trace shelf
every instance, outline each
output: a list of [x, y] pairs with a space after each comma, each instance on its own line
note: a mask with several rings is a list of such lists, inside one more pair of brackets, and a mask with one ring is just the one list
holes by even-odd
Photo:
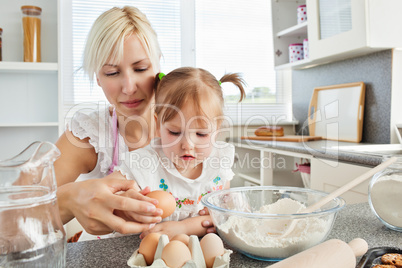
[[244, 179], [257, 184], [260, 185], [261, 183], [260, 177], [260, 173], [258, 172], [254, 172], [256, 173], [246, 173], [248, 174], [242, 173], [238, 173], [238, 176]]
[[57, 122], [39, 122], [37, 123], [0, 123], [0, 127], [58, 127], [59, 125], [59, 123]]
[[58, 63], [40, 62], [0, 62], [0, 72], [14, 72], [12, 73], [19, 72], [32, 72], [30, 71], [37, 72], [57, 72], [58, 70]]
[[304, 22], [288, 28], [279, 32], [278, 32], [276, 36], [280, 38], [281, 37], [286, 37], [295, 36], [306, 35], [307, 38], [307, 25], [308, 21]]
[[309, 59], [305, 59], [297, 61], [296, 62], [279, 65], [275, 67], [275, 70], [282, 70], [297, 69], [301, 69], [313, 67], [320, 64], [317, 62], [315, 62]]

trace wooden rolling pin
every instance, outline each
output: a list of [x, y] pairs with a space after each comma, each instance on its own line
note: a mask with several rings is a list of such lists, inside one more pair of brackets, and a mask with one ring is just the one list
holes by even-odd
[[285, 259], [268, 267], [271, 268], [289, 268], [293, 267], [302, 268], [323, 268], [321, 267], [330, 268], [354, 268], [356, 265], [356, 257], [365, 254], [368, 249], [368, 245], [366, 241], [360, 238], [356, 238], [348, 243], [348, 244], [338, 239], [329, 240], [297, 254]]

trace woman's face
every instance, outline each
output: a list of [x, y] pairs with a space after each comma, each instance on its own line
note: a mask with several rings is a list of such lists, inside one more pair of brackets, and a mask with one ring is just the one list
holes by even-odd
[[154, 99], [154, 93], [153, 89], [155, 74], [153, 70], [151, 62], [137, 35], [133, 34], [125, 40], [122, 61], [118, 63], [108, 62], [103, 66], [97, 75], [97, 83], [103, 90], [106, 97], [111, 104], [115, 106], [117, 112], [126, 116], [131, 116], [135, 115], [139, 116], [143, 115], [146, 111], [150, 111], [150, 105]]

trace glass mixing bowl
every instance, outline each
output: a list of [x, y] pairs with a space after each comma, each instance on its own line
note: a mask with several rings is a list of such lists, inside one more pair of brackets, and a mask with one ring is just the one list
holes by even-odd
[[[214, 224], [219, 235], [227, 245], [247, 256], [259, 260], [278, 261], [305, 250], [322, 242], [328, 235], [331, 230], [338, 211], [344, 207], [345, 201], [341, 198], [335, 198], [315, 212], [309, 213], [300, 213], [300, 209], [310, 206], [325, 197], [327, 193], [306, 188], [269, 186], [255, 186], [253, 187], [239, 187], [215, 192], [208, 194], [201, 199], [202, 204], [208, 208]], [[281, 236], [295, 219], [296, 223], [291, 233]]]

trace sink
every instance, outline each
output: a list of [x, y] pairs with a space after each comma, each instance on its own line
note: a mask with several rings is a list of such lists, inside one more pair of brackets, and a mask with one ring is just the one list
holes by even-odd
[[335, 146], [327, 147], [327, 149], [341, 151], [346, 152], [366, 154], [375, 155], [398, 155], [398, 154], [402, 155], [402, 144], [375, 144], [371, 145], [363, 145], [341, 146]]

